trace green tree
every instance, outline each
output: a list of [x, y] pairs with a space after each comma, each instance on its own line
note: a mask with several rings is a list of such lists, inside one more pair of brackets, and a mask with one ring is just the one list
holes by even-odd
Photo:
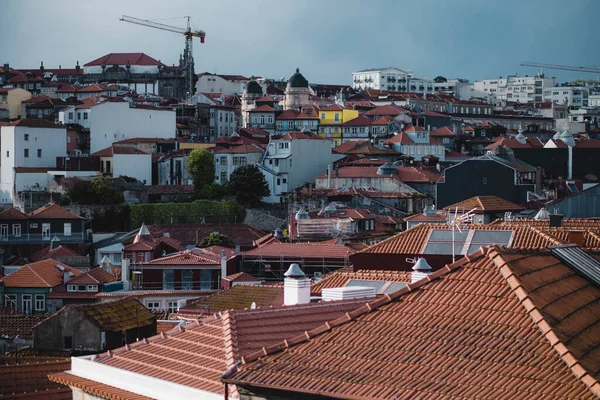
[[107, 178], [103, 176], [99, 176], [92, 179], [90, 183], [90, 190], [93, 194], [95, 199], [97, 200], [97, 204], [118, 204], [123, 203], [124, 200], [122, 195], [113, 188]]
[[214, 157], [212, 153], [205, 149], [196, 149], [189, 153], [188, 164], [188, 169], [193, 178], [196, 192], [200, 193], [203, 187], [214, 182], [215, 172]]
[[228, 184], [229, 189], [239, 203], [247, 207], [253, 207], [260, 204], [262, 197], [268, 196], [270, 193], [267, 181], [259, 168], [255, 165], [248, 165], [237, 168], [231, 175]]
[[228, 195], [229, 190], [228, 186], [219, 184], [214, 182], [203, 186], [201, 190], [197, 193], [200, 199], [205, 199], [209, 200], [218, 199], [222, 198]]
[[234, 244], [226, 235], [218, 233], [219, 232], [214, 232], [203, 238], [201, 242], [197, 245], [200, 247], [221, 246], [232, 247]]

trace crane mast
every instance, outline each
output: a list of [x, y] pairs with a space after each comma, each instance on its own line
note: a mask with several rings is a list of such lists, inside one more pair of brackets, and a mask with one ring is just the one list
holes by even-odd
[[521, 66], [532, 67], [559, 70], [576, 71], [581, 72], [596, 73], [600, 73], [600, 68], [592, 67], [570, 66], [551, 64], [547, 64], [532, 62], [524, 62], [519, 65]]
[[205, 31], [192, 31], [190, 23], [190, 17], [187, 15], [187, 25], [185, 29], [160, 23], [153, 21], [141, 19], [124, 15], [118, 20], [157, 29], [167, 31], [184, 35], [186, 41], [184, 51], [184, 57], [187, 86], [187, 99], [189, 100], [193, 94], [194, 77], [195, 73], [194, 69], [193, 50], [193, 38], [198, 37], [203, 44], [205, 40]]

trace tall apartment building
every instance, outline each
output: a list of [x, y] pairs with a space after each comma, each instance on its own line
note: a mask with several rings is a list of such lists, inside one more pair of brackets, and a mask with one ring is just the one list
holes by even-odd
[[418, 78], [413, 75], [412, 71], [407, 71], [392, 67], [387, 68], [377, 68], [360, 70], [352, 73], [353, 88], [358, 90], [369, 89], [385, 90], [403, 92], [433, 93], [434, 90], [433, 81], [425, 78]]
[[563, 87], [551, 87], [543, 89], [543, 95], [544, 101], [550, 101], [554, 103], [563, 104], [570, 106], [586, 107], [590, 104], [588, 103], [589, 95], [589, 88], [585, 87], [578, 87], [567, 86]]
[[474, 93], [480, 93], [491, 102], [510, 102], [525, 103], [542, 102], [545, 88], [556, 86], [556, 78], [547, 78], [543, 76], [508, 76], [504, 78], [490, 79], [486, 79], [474, 82]]

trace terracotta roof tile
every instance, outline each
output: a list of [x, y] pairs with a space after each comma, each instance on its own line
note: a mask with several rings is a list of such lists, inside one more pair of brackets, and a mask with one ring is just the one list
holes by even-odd
[[103, 157], [111, 157], [117, 154], [148, 154], [132, 146], [113, 146], [115, 145], [102, 149], [91, 154], [90, 156]]
[[142, 65], [146, 66], [165, 65], [147, 55], [143, 53], [109, 53], [97, 59], [84, 64], [84, 66], [99, 66], [104, 65], [108, 66], [117, 65]]
[[133, 297], [126, 297], [121, 299], [85, 305], [76, 306], [75, 309], [81, 312], [96, 323], [103, 331], [125, 331], [140, 326], [144, 326], [152, 324], [157, 320], [154, 314]]
[[454, 135], [453, 131], [452, 126], [444, 126], [430, 132], [430, 136], [437, 137], [453, 137]]
[[211, 252], [205, 252], [190, 250], [186, 250], [177, 253], [155, 259], [143, 264], [146, 266], [159, 265], [190, 265], [215, 266], [220, 266], [220, 256], [216, 256]]
[[407, 271], [383, 270], [361, 270], [353, 271], [351, 267], [349, 268], [343, 268], [327, 275], [321, 280], [312, 285], [311, 293], [320, 294], [323, 289], [329, 288], [344, 287], [351, 280], [381, 281], [386, 282], [411, 282], [411, 273]]
[[52, 288], [64, 283], [63, 273], [62, 268], [75, 276], [79, 276], [82, 272], [65, 264], [52, 259], [47, 259], [40, 261], [27, 264], [23, 266], [16, 271], [2, 279], [2, 281], [5, 287], [23, 287]]
[[80, 257], [80, 254], [73, 250], [67, 247], [61, 245], [51, 250], [50, 246], [45, 247], [37, 252], [33, 254], [29, 257], [31, 261], [40, 261], [49, 258], [53, 258], [55, 259], [61, 257]]
[[248, 111], [249, 112], [253, 112], [260, 113], [258, 112], [269, 113], [273, 113], [276, 111], [270, 106], [265, 104], [258, 107]]
[[17, 364], [0, 365], [0, 394], [0, 398], [17, 399], [36, 399], [59, 400], [70, 400], [73, 396], [71, 389], [48, 379], [48, 374], [58, 373], [70, 368], [70, 359], [60, 359], [53, 361], [36, 362]]
[[[112, 386], [102, 384], [95, 381], [77, 376], [67, 372], [59, 372], [48, 375], [48, 379], [53, 382], [63, 385], [75, 387], [93, 395], [98, 396], [103, 399], [114, 400], [152, 400], [152, 398], [133, 393], [128, 391], [116, 388]], [[67, 388], [70, 396], [65, 399], [72, 399], [72, 392], [70, 388]]]
[[27, 215], [17, 210], [12, 207], [9, 207], [9, 208], [1, 212], [0, 213], [0, 220], [23, 220], [27, 219]]
[[525, 208], [519, 205], [495, 196], [476, 196], [443, 208], [446, 210], [453, 210], [457, 208], [460, 210], [468, 211], [475, 209], [486, 212], [520, 211]]
[[183, 244], [197, 244], [197, 238], [201, 239], [214, 232], [218, 232], [225, 235], [236, 244], [242, 245], [251, 244], [255, 240], [265, 235], [265, 232], [255, 229], [245, 224], [175, 224], [173, 225], [149, 225], [148, 228], [151, 234], [155, 237], [162, 237], [165, 233], [169, 234], [171, 238], [176, 240]]
[[114, 282], [116, 281], [116, 277], [111, 273], [106, 272], [100, 267], [94, 267], [78, 276], [71, 279], [68, 283], [94, 284], [98, 285], [99, 284]]
[[65, 209], [54, 203], [50, 203], [33, 211], [28, 215], [28, 219], [84, 219], [84, 218], [69, 211]]
[[271, 306], [279, 306], [283, 304], [283, 288], [276, 286], [252, 285], [237, 285], [225, 291], [218, 292], [212, 295], [195, 300], [188, 301], [185, 307], [179, 309], [180, 313], [200, 313], [207, 315], [216, 312], [234, 309], [239, 310], [249, 308], [254, 302], [258, 308], [265, 308]]
[[282, 243], [272, 242], [257, 248], [244, 252], [244, 256], [286, 257], [323, 258], [340, 258], [347, 259], [349, 255], [353, 254], [355, 251], [343, 245], [332, 245], [313, 243]]
[[385, 105], [381, 106], [378, 106], [374, 108], [363, 113], [362, 115], [371, 116], [382, 116], [386, 115], [395, 116], [405, 113], [409, 113], [409, 111], [401, 107], [393, 105]]
[[[509, 398], [513, 399], [552, 398], [578, 399], [600, 394], [594, 391], [600, 354], [581, 353], [581, 346], [591, 350], [600, 339], [599, 309], [600, 289], [575, 275], [573, 285], [563, 285], [557, 281], [555, 286], [547, 287], [547, 283], [574, 272], [544, 250], [511, 251], [499, 248], [490, 248], [476, 253], [396, 292], [346, 314], [323, 325], [244, 357], [242, 366], [223, 381], [245, 387], [260, 395], [262, 388], [331, 397], [384, 399], [393, 398]], [[513, 286], [507, 274], [517, 277]], [[594, 307], [588, 313], [581, 305]], [[544, 310], [539, 318], [535, 309]], [[580, 359], [568, 356], [580, 353]]]
[[176, 321], [157, 321], [157, 333], [168, 332], [180, 325], [182, 323], [181, 319]]
[[17, 335], [24, 340], [32, 340], [32, 328], [40, 322], [44, 320], [47, 317], [36, 316], [17, 313], [10, 315], [0, 315], [0, 338], [14, 339]]
[[236, 283], [245, 282], [257, 282], [261, 281], [257, 278], [245, 272], [238, 272], [238, 273], [226, 276], [224, 279], [230, 282], [238, 282]]

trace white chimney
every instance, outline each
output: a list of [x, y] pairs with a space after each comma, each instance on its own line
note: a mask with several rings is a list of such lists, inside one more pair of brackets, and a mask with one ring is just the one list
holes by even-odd
[[106, 256], [108, 255], [104, 255], [101, 260], [99, 264], [100, 266], [104, 271], [109, 273], [112, 274], [112, 265], [110, 259]]
[[331, 165], [328, 165], [327, 168], [327, 188], [330, 189], [331, 187]]
[[130, 288], [130, 271], [129, 273], [130, 267], [130, 259], [124, 258], [123, 260], [122, 258], [121, 271], [121, 279], [123, 283], [123, 290], [129, 290]]
[[221, 279], [225, 278], [227, 275], [227, 258], [225, 254], [225, 250], [223, 248], [221, 251]]
[[70, 280], [73, 275], [73, 273], [69, 271], [65, 270], [63, 272], [63, 283], [67, 283]]
[[310, 303], [310, 297], [311, 281], [300, 268], [298, 264], [295, 263], [290, 265], [289, 269], [285, 272], [284, 289], [284, 305], [293, 305]]
[[428, 275], [432, 274], [432, 269], [429, 265], [424, 258], [419, 258], [416, 263], [412, 268], [411, 279], [411, 284], [425, 278]]

